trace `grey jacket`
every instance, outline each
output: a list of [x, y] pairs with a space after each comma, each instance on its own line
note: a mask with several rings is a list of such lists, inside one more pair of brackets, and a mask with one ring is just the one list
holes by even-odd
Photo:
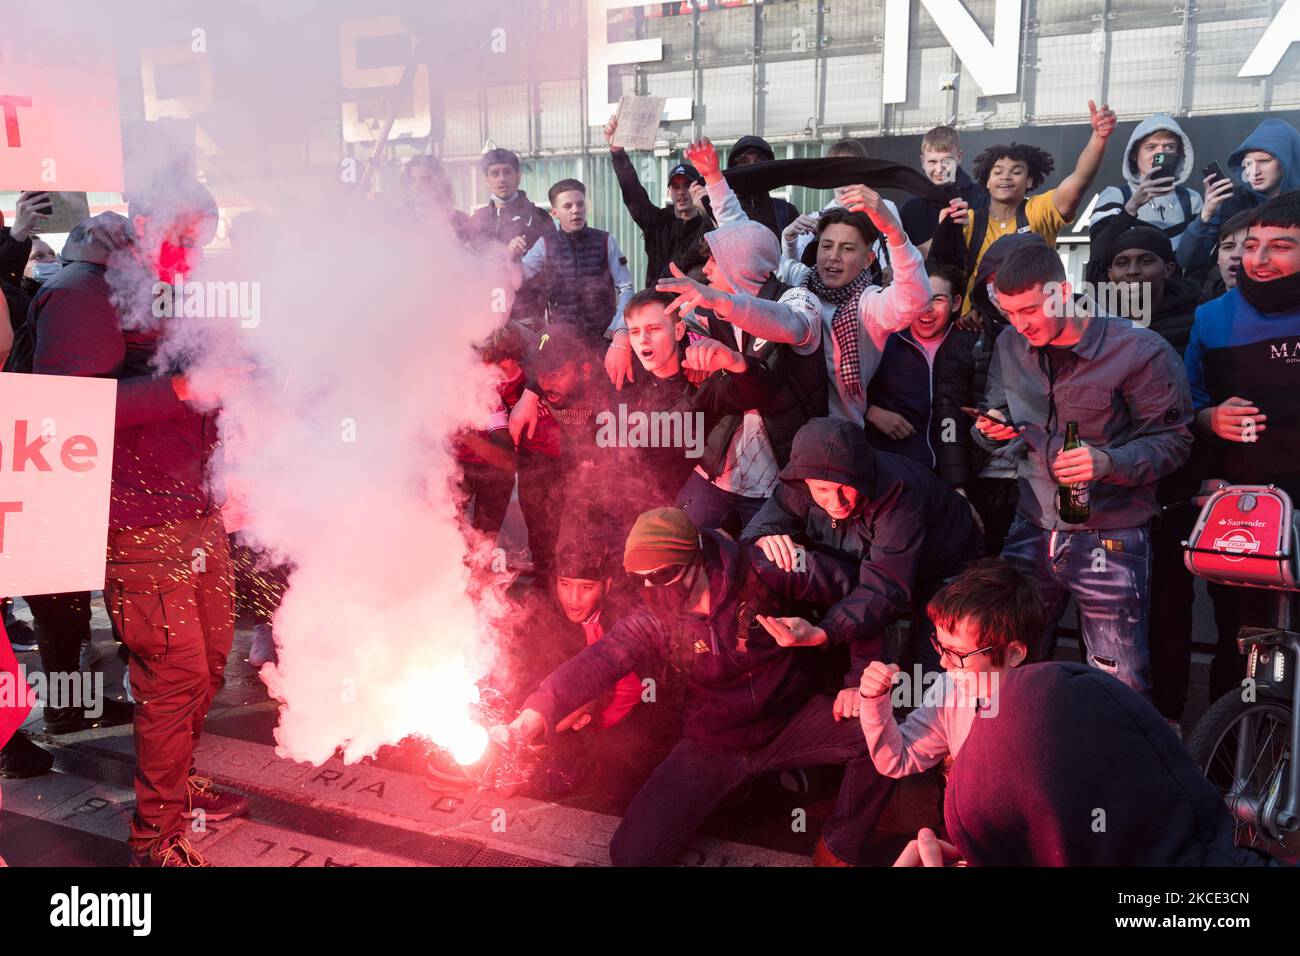
[[[1020, 491], [1018, 512], [1045, 530], [1079, 530], [1081, 526], [1062, 523], [1057, 512], [1057, 484], [1049, 465], [1065, 444], [1066, 421], [1076, 420], [1083, 443], [1104, 449], [1113, 461], [1112, 473], [1091, 483], [1089, 529], [1112, 529], [1144, 526], [1157, 512], [1156, 482], [1182, 465], [1190, 456], [1192, 405], [1186, 373], [1176, 352], [1160, 335], [1123, 319], [1093, 316], [1053, 385], [1049, 381], [1046, 356], [1012, 328], [999, 335], [990, 367], [986, 395], [988, 407], [1002, 409], [1022, 429], [1026, 452], [1019, 465]], [[992, 451], [998, 447], [973, 427], [974, 440]]]

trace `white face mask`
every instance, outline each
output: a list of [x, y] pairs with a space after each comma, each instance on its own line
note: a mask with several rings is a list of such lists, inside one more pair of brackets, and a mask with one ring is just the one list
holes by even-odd
[[61, 261], [57, 260], [34, 263], [32, 270], [32, 275], [35, 280], [42, 283], [57, 274], [62, 267]]

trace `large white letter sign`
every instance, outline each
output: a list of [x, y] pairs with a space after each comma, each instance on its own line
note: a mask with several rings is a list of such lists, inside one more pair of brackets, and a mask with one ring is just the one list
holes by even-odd
[[1265, 76], [1271, 75], [1289, 46], [1300, 39], [1300, 0], [1287, 0], [1271, 22], [1238, 74], [1239, 77]]
[[[608, 11], [646, 5], [646, 0], [587, 0], [588, 93], [588, 125], [603, 126], [617, 110], [617, 104], [610, 101], [608, 68], [613, 65], [659, 61], [663, 59], [662, 40], [658, 38], [611, 43], [608, 39]], [[669, 120], [689, 120], [692, 115], [692, 99], [683, 97], [667, 98], [664, 117]]]
[[[1018, 89], [1022, 0], [996, 0], [994, 16], [994, 35], [992, 44], [959, 0], [920, 0], [962, 62], [986, 96], [1013, 94]], [[888, 103], [906, 103], [910, 7], [909, 0], [887, 0], [883, 69], [883, 102]]]

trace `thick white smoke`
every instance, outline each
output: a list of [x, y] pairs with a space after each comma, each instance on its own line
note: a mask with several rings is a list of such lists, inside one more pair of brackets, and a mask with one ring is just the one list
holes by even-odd
[[[296, 566], [275, 624], [281, 659], [263, 672], [271, 693], [284, 703], [277, 738], [281, 755], [321, 763], [342, 746], [349, 761], [415, 733], [460, 751], [472, 744], [467, 706], [476, 696], [472, 682], [490, 666], [489, 627], [470, 600], [464, 541], [449, 485], [457, 471], [445, 439], [464, 423], [482, 423], [492, 383], [471, 347], [502, 321], [491, 305], [506, 281], [504, 261], [487, 261], [462, 247], [444, 220], [395, 229], [391, 216], [353, 209], [346, 228], [337, 209], [281, 214], [274, 239], [257, 243], [258, 261], [233, 270], [262, 283], [262, 317], [257, 327], [206, 341], [197, 384], [208, 374], [224, 383], [222, 422], [228, 449], [227, 478], [245, 518], [243, 532], [249, 543], [270, 548]], [[232, 378], [228, 373], [249, 359], [256, 373]]]
[[[390, 166], [379, 198], [358, 174], [370, 149], [342, 143], [342, 102], [350, 97], [369, 116], [384, 116], [399, 101], [390, 88], [349, 93], [340, 78], [353, 48], [372, 60], [373, 44], [347, 40], [347, 19], [374, 17], [366, 9], [288, 0], [282, 4], [143, 3], [114, 7], [111, 27], [93, 29], [95, 48], [111, 44], [118, 63], [165, 62], [167, 71], [126, 71], [120, 95], [127, 130], [128, 172], [147, 165], [155, 193], [182, 195], [186, 171], [198, 170], [222, 207], [261, 210], [243, 229], [236, 213], [230, 253], [210, 256], [187, 280], [234, 282], [247, 303], [256, 289], [257, 316], [177, 317], [164, 322], [163, 372], [184, 364], [195, 385], [220, 392], [225, 463], [212, 477], [214, 493], [233, 491], [243, 539], [294, 565], [289, 588], [275, 621], [280, 661], [262, 671], [271, 693], [283, 703], [276, 736], [280, 755], [320, 764], [341, 748], [349, 762], [414, 733], [467, 755], [485, 739], [469, 719], [477, 680], [492, 666], [491, 623], [471, 600], [465, 541], [449, 486], [458, 471], [446, 441], [459, 426], [483, 424], [492, 392], [488, 371], [471, 348], [502, 322], [515, 281], [504, 252], [466, 250], [444, 216], [418, 216], [396, 196]], [[389, 4], [426, 46], [416, 80], [434, 91], [463, 85], [468, 63], [489, 40], [493, 14], [408, 2]], [[184, 135], [171, 156], [164, 136], [148, 136], [144, 155], [134, 154], [132, 132], [152, 111], [171, 118]], [[76, 29], [80, 0], [71, 0], [56, 12], [62, 28]], [[320, 140], [321, 125], [337, 127], [337, 148]], [[167, 75], [187, 81], [163, 88]]]

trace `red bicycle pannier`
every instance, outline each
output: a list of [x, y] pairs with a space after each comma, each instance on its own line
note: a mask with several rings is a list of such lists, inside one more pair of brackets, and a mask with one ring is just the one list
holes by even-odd
[[1284, 490], [1271, 486], [1229, 485], [1217, 490], [1204, 505], [1188, 542], [1184, 546], [1186, 567], [1195, 575], [1220, 584], [1288, 590], [1296, 590], [1295, 531], [1292, 501]]

